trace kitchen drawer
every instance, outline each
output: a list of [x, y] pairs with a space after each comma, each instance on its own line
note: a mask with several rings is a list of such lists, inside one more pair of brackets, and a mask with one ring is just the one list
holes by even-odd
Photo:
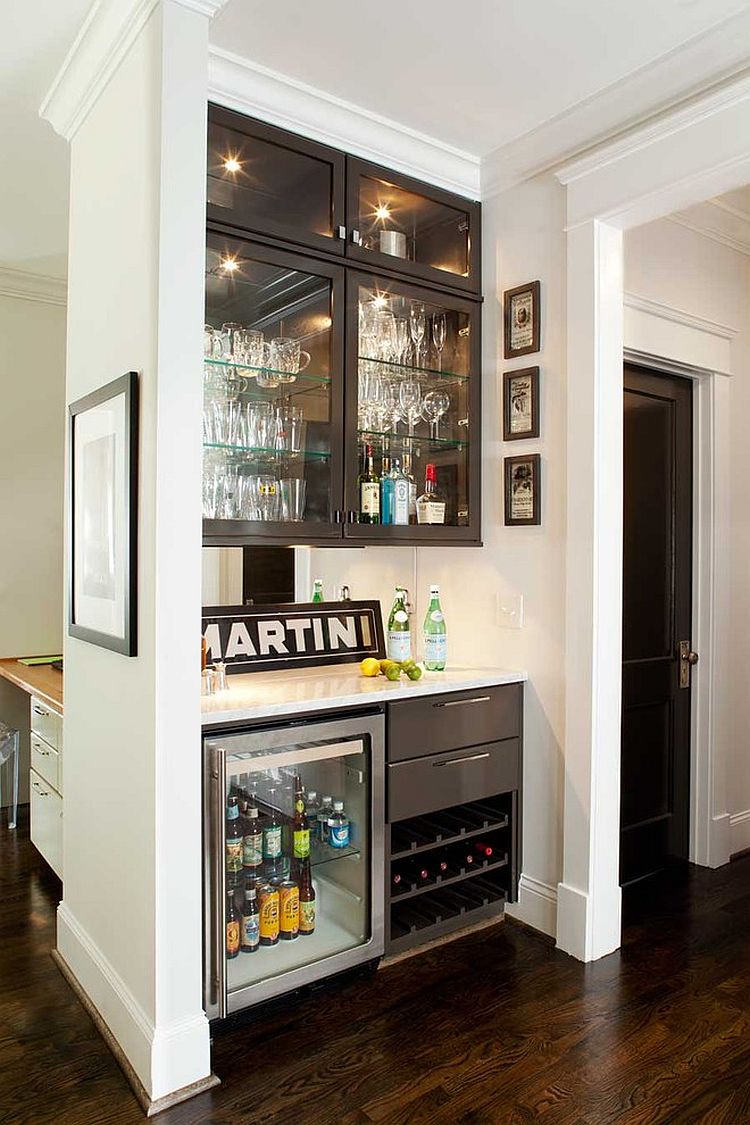
[[387, 761], [395, 762], [455, 749], [520, 737], [522, 684], [512, 684], [420, 697], [407, 701], [392, 703], [388, 705], [388, 720]]
[[31, 768], [57, 791], [62, 793], [60, 762], [60, 757], [57, 750], [36, 734], [32, 732], [30, 737], [31, 757]]
[[32, 842], [59, 877], [63, 878], [62, 853], [62, 830], [63, 802], [61, 797], [53, 790], [49, 784], [32, 769], [30, 773], [31, 793], [31, 838]]
[[390, 764], [387, 769], [388, 821], [393, 822], [517, 789], [520, 783], [520, 744], [517, 738]]
[[62, 750], [62, 715], [34, 696], [31, 696], [31, 731], [36, 734], [48, 744], [58, 751]]

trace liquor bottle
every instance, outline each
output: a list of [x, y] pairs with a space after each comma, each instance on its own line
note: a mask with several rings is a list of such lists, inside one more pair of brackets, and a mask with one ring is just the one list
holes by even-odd
[[226, 868], [228, 873], [235, 874], [242, 870], [243, 843], [243, 832], [240, 822], [240, 810], [237, 796], [230, 796], [227, 801], [226, 818]]
[[328, 844], [328, 819], [333, 813], [332, 797], [324, 795], [317, 815], [319, 826], [319, 833], [321, 844]]
[[260, 941], [260, 921], [256, 887], [253, 885], [246, 887], [241, 920], [241, 933], [240, 950], [244, 953], [254, 952], [258, 949]]
[[349, 846], [350, 838], [350, 822], [344, 811], [344, 802], [336, 799], [333, 803], [333, 811], [328, 820], [328, 843], [332, 848], [343, 849]]
[[359, 522], [365, 524], [380, 524], [380, 483], [379, 478], [374, 468], [373, 453], [372, 445], [367, 444], [366, 449], [365, 465], [360, 478], [360, 511]]
[[388, 452], [384, 451], [382, 459], [380, 485], [380, 522], [386, 526], [395, 522], [394, 515], [394, 497], [395, 481]]
[[406, 592], [403, 587], [396, 587], [394, 601], [387, 624], [387, 655], [389, 659], [399, 662], [411, 659], [411, 636], [409, 616], [405, 606]]
[[309, 936], [315, 931], [316, 921], [316, 893], [313, 885], [309, 857], [301, 861], [299, 873], [299, 933], [303, 936]]
[[408, 514], [407, 523], [414, 526], [417, 522], [417, 489], [415, 479], [413, 475], [411, 454], [404, 454], [403, 463], [403, 474], [407, 481], [408, 489]]
[[245, 870], [258, 871], [263, 865], [263, 832], [259, 816], [259, 811], [254, 795], [250, 795], [247, 801], [244, 815], [245, 821], [243, 832], [242, 855], [242, 865]]
[[227, 959], [232, 959], [238, 956], [240, 949], [240, 917], [235, 904], [234, 892], [234, 888], [227, 888], [226, 915], [226, 955]]
[[484, 859], [489, 859], [493, 853], [493, 847], [482, 841], [477, 841], [474, 845], [475, 851]]
[[425, 491], [416, 501], [417, 515], [417, 523], [427, 525], [445, 524], [445, 494], [438, 488], [437, 481], [436, 468], [435, 464], [427, 463], [426, 468]]
[[392, 521], [394, 525], [404, 526], [409, 524], [410, 482], [400, 466], [398, 460], [395, 460], [392, 472], [393, 494]]
[[293, 857], [298, 860], [308, 858], [310, 853], [310, 833], [301, 780], [299, 774], [295, 775], [294, 792], [293, 848]]
[[275, 806], [275, 788], [269, 788], [269, 814], [263, 826], [263, 858], [266, 863], [266, 870], [270, 874], [269, 868], [275, 871], [280, 870], [282, 855], [282, 822], [280, 814]]
[[321, 579], [315, 579], [314, 582], [312, 597], [311, 599], [312, 603], [321, 603], [324, 601], [323, 590], [323, 584]]
[[425, 618], [423, 630], [424, 656], [425, 668], [430, 671], [445, 670], [447, 651], [446, 626], [439, 599], [439, 589], [438, 585], [431, 585], [430, 590], [430, 601]]

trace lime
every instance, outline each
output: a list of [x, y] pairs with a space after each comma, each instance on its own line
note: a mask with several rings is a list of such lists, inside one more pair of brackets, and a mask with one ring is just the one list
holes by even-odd
[[386, 668], [385, 671], [386, 678], [390, 681], [395, 681], [399, 680], [401, 673], [400, 667], [396, 663]]
[[422, 669], [416, 664], [412, 667], [408, 668], [406, 673], [408, 677], [411, 681], [415, 681], [419, 680], [422, 676]]
[[396, 662], [390, 659], [386, 658], [379, 661], [380, 672], [386, 673], [388, 667], [396, 666]]
[[380, 672], [380, 664], [377, 659], [370, 657], [362, 660], [360, 666], [361, 674], [366, 677], [376, 677]]

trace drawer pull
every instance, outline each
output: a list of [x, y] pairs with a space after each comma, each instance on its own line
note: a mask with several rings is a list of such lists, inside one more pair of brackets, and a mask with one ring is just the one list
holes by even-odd
[[483, 703], [491, 700], [491, 696], [487, 695], [483, 696], [449, 701], [433, 703], [433, 707], [440, 708], [445, 708], [462, 705]]
[[50, 712], [36, 705], [33, 708], [34, 713], [38, 715], [43, 717], [48, 716]]
[[435, 761], [431, 764], [435, 767], [440, 767], [461, 764], [468, 762], [490, 758], [490, 752], [484, 752], [467, 756], [440, 761]]
[[35, 743], [34, 748], [35, 752], [42, 756], [50, 756], [51, 751], [47, 749], [42, 748], [40, 745]]
[[38, 782], [32, 780], [32, 787], [40, 796], [45, 797], [50, 796], [49, 792], [42, 789]]

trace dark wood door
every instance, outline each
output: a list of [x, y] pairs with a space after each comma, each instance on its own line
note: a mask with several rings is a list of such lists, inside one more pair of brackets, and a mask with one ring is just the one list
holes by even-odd
[[689, 667], [686, 686], [681, 686], [680, 642], [690, 641], [692, 588], [692, 385], [688, 380], [625, 364], [624, 379], [623, 707], [622, 711], [620, 880], [625, 887], [688, 857], [690, 760], [690, 702]]

